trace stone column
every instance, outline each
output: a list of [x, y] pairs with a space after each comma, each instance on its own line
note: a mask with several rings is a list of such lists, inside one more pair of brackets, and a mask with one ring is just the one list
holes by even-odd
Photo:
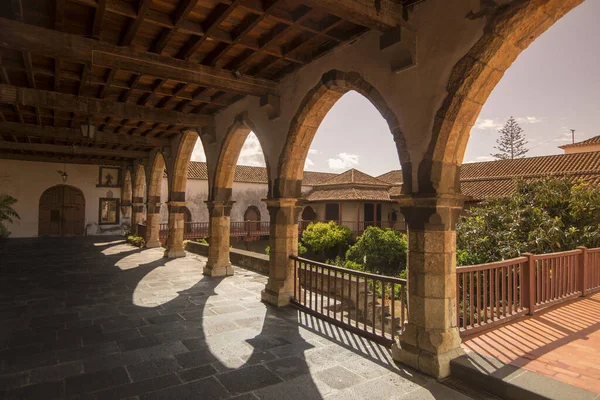
[[463, 353], [456, 318], [456, 237], [455, 226], [463, 205], [462, 197], [458, 196], [407, 197], [399, 199], [401, 211], [405, 217], [408, 227], [408, 319], [404, 333], [393, 347], [393, 358], [397, 361], [401, 362], [437, 378], [443, 378], [450, 375], [450, 361]]
[[229, 255], [230, 239], [230, 214], [234, 201], [206, 201], [209, 212], [209, 239], [208, 260], [203, 272], [205, 275], [213, 277], [222, 276], [230, 276], [234, 274], [230, 261]]
[[154, 197], [150, 197], [146, 205], [147, 214], [146, 223], [146, 235], [145, 240], [147, 248], [154, 248], [162, 246], [159, 239], [160, 217], [160, 198]]
[[298, 218], [302, 208], [297, 206], [297, 199], [293, 198], [284, 198], [282, 199], [271, 199], [265, 200], [270, 214], [270, 253], [269, 278], [266, 287], [261, 294], [262, 301], [272, 304], [278, 307], [287, 306], [294, 294], [294, 265], [293, 261], [289, 259], [290, 255], [298, 256]]
[[136, 235], [138, 235], [138, 231], [137, 226], [143, 222], [144, 203], [142, 198], [135, 197], [132, 204], [131, 225], [131, 232]]
[[186, 204], [186, 201], [170, 201], [167, 203], [169, 212], [168, 223], [168, 236], [166, 249], [164, 253], [164, 257], [173, 258], [185, 257], [186, 253], [185, 252], [183, 243], [184, 233], [184, 214], [183, 210]]

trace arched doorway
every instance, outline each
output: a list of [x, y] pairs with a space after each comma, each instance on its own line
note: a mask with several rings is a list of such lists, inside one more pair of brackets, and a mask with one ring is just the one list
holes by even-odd
[[64, 185], [58, 185], [48, 189], [41, 195], [39, 203], [39, 236], [66, 236], [83, 235], [85, 228], [85, 200], [83, 194], [79, 189], [72, 186]]
[[303, 221], [313, 221], [316, 219], [317, 215], [313, 208], [311, 206], [307, 206], [303, 209], [302, 214], [302, 216], [301, 217]]
[[246, 231], [251, 232], [255, 232], [259, 230], [260, 220], [261, 220], [260, 211], [256, 206], [249, 206], [244, 214], [244, 218]]
[[184, 234], [188, 234], [192, 232], [192, 227], [190, 223], [192, 222], [192, 215], [190, 211], [187, 207], [183, 207], [184, 225]]

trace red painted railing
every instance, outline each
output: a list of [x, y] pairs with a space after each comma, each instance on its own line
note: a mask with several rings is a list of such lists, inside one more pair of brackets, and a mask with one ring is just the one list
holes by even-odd
[[407, 312], [406, 295], [406, 280], [398, 278], [361, 272], [317, 262], [302, 258], [291, 256], [295, 271], [293, 304], [307, 312], [381, 343], [389, 344], [393, 343], [396, 337], [402, 333]]
[[184, 222], [184, 239], [193, 239], [204, 238], [209, 236], [209, 222]]
[[231, 222], [230, 231], [230, 235], [233, 237], [251, 237], [270, 236], [270, 221], [244, 221], [242, 222]]
[[500, 262], [471, 266], [457, 267], [456, 289], [457, 293], [457, 324], [461, 331], [461, 335], [467, 335], [490, 328], [525, 314], [533, 315], [535, 311], [600, 289], [600, 248], [590, 249], [580, 247], [575, 250], [541, 255], [525, 254], [521, 257]]

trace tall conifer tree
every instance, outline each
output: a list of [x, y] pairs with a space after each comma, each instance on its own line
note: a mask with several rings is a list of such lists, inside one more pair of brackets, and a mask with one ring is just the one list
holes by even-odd
[[500, 136], [497, 140], [497, 146], [494, 147], [500, 152], [491, 155], [499, 160], [523, 158], [529, 150], [526, 147], [527, 143], [523, 130], [512, 116], [511, 116], [503, 128], [499, 130]]

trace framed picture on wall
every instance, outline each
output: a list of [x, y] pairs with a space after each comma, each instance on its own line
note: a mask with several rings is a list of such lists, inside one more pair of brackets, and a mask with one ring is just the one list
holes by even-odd
[[109, 198], [99, 198], [99, 225], [119, 224], [119, 199]]
[[116, 167], [99, 167], [99, 182], [98, 187], [120, 187], [120, 180], [121, 176], [120, 168]]

